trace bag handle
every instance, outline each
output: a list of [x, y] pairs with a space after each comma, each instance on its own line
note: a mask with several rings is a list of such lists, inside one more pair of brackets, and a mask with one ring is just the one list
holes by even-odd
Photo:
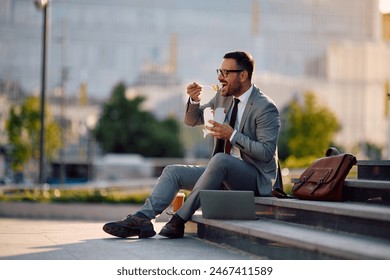
[[336, 149], [338, 148], [333, 147], [329, 147], [326, 152], [325, 154], [327, 158], [328, 157], [338, 155], [341, 153]]

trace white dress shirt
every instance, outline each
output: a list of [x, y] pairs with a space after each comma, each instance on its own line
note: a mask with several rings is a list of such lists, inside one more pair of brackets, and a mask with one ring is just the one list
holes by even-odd
[[[244, 111], [250, 95], [253, 89], [253, 84], [247, 91], [238, 98], [240, 101], [237, 106], [237, 116], [236, 121], [234, 126], [234, 130], [229, 140], [231, 141], [236, 133], [240, 126], [240, 125]], [[230, 153], [233, 156], [241, 159], [240, 149], [233, 145], [232, 145]], [[233, 107], [232, 105], [229, 111], [229, 116], [231, 115], [232, 107]]]

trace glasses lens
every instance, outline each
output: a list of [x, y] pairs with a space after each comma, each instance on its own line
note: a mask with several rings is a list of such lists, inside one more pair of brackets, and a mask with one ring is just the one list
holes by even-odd
[[228, 71], [224, 69], [216, 69], [217, 73], [217, 75], [220, 75], [225, 78], [227, 77], [227, 73]]

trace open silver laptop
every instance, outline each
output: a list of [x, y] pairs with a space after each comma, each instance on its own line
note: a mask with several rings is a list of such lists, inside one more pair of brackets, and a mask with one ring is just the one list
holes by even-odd
[[254, 194], [252, 191], [241, 191], [219, 190], [200, 190], [200, 195], [202, 214], [202, 218], [213, 219], [222, 219], [245, 220], [252, 220], [256, 219], [255, 209]]

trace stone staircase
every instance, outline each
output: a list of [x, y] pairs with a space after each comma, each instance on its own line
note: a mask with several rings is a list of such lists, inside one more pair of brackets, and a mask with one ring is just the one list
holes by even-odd
[[357, 179], [349, 179], [345, 181], [344, 192], [345, 202], [335, 202], [309, 201], [294, 199], [281, 199], [270, 197], [255, 197], [257, 220], [252, 221], [243, 221], [203, 219], [200, 211], [193, 216], [192, 222], [197, 224], [198, 237], [214, 242], [225, 244], [261, 256], [271, 259], [390, 259], [390, 161], [357, 161]]

